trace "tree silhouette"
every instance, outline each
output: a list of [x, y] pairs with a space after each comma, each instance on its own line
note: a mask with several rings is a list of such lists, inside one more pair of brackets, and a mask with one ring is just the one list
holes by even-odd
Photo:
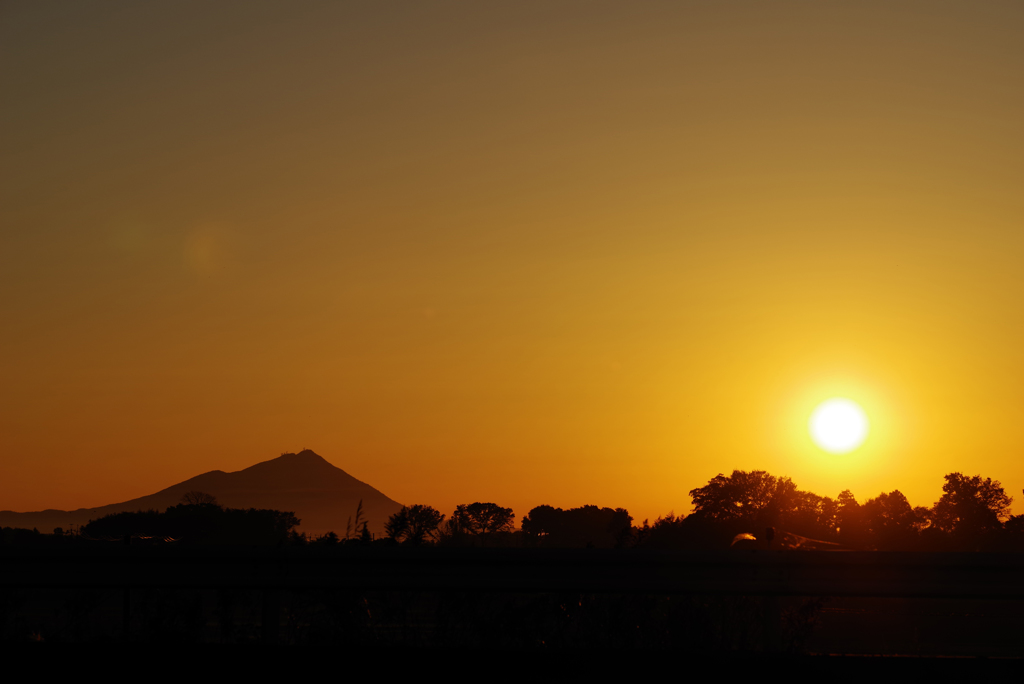
[[267, 509], [226, 509], [216, 505], [178, 504], [161, 513], [155, 510], [114, 513], [90, 522], [80, 530], [84, 536], [96, 538], [122, 538], [126, 536], [179, 539], [186, 544], [272, 545], [287, 540], [292, 530], [301, 522], [292, 512]]
[[398, 512], [391, 516], [385, 524], [385, 532], [388, 537], [396, 541], [412, 544], [419, 544], [424, 542], [428, 537], [433, 539], [445, 516], [431, 506], [418, 504], [411, 506], [404, 506]]
[[840, 493], [836, 500], [837, 506], [836, 521], [838, 529], [838, 539], [841, 543], [854, 548], [866, 548], [870, 543], [870, 535], [863, 508], [849, 489]]
[[1012, 497], [1006, 494], [1000, 482], [988, 478], [982, 479], [980, 475], [968, 477], [958, 472], [946, 474], [943, 494], [932, 510], [932, 522], [939, 530], [960, 535], [974, 535], [1000, 528], [1004, 519], [1008, 519]]
[[450, 520], [452, 532], [467, 534], [480, 534], [502, 532], [512, 532], [514, 525], [514, 516], [512, 508], [504, 508], [492, 503], [478, 503], [458, 505]]
[[743, 519], [752, 524], [774, 526], [778, 524], [781, 517], [796, 509], [799, 490], [790, 478], [773, 476], [764, 471], [747, 471], [734, 470], [731, 476], [718, 475], [710, 480], [708, 484], [689, 492], [693, 500], [695, 516], [720, 521]]
[[888, 493], [880, 493], [878, 497], [866, 501], [862, 508], [863, 519], [876, 547], [885, 550], [892, 550], [906, 548], [910, 545], [923, 521], [915, 512], [904, 495], [898, 489]]
[[608, 548], [627, 545], [632, 537], [632, 519], [627, 510], [620, 508], [601, 508], [591, 505], [566, 510], [544, 505], [533, 508], [522, 520], [522, 532], [545, 546], [576, 547], [586, 546]]
[[387, 537], [395, 541], [400, 541], [404, 539], [408, 533], [410, 525], [408, 507], [403, 506], [398, 512], [389, 517], [384, 527], [385, 533]]
[[795, 489], [787, 500], [788, 511], [780, 511], [778, 522], [784, 524], [786, 530], [807, 537], [817, 539], [832, 539], [836, 537], [836, 530], [838, 526], [838, 516], [839, 506], [837, 501], [825, 496], [820, 496], [811, 492]]
[[747, 472], [737, 470], [727, 477], [720, 473], [709, 481], [704, 487], [696, 488], [689, 492], [694, 504], [694, 515], [717, 520], [727, 520], [748, 516], [767, 507], [776, 487], [776, 478], [763, 471]]
[[194, 490], [192, 490], [184, 494], [181, 498], [181, 503], [188, 505], [217, 505], [217, 501], [216, 497], [210, 494]]

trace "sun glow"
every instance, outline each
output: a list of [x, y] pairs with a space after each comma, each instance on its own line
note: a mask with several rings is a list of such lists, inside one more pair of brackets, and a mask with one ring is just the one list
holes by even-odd
[[869, 426], [867, 416], [858, 404], [846, 398], [834, 398], [821, 403], [812, 413], [809, 423], [809, 428], [813, 441], [824, 450], [834, 454], [848, 453], [861, 445], [867, 436]]

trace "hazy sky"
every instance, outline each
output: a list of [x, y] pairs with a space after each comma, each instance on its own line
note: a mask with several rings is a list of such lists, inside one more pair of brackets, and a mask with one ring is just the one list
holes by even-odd
[[[246, 2], [0, 2], [0, 509], [74, 508], [124, 501], [211, 469], [233, 470], [307, 447], [402, 503], [428, 503], [449, 514], [457, 502], [494, 501], [522, 515], [537, 504], [624, 506], [638, 519], [691, 510], [687, 491], [734, 469], [763, 469], [830, 497], [849, 487], [861, 500], [898, 487], [917, 506], [937, 501], [945, 473], [957, 470], [999, 479], [1024, 508], [1024, 5], [1018, 2], [643, 2]], [[860, 401], [873, 425], [867, 444], [846, 456], [829, 456], [810, 443], [805, 424], [815, 404], [836, 395]]]

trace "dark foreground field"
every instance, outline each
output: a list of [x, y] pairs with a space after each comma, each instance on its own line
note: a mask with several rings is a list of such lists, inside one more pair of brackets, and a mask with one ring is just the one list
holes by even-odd
[[863, 656], [1024, 658], [1024, 557], [1014, 554], [929, 554], [765, 551], [667, 552], [531, 549], [351, 548], [214, 549], [134, 548], [114, 544], [85, 549], [5, 550], [0, 556], [0, 640], [10, 649], [52, 644], [103, 646], [233, 648], [300, 646], [325, 647], [334, 652], [394, 652], [493, 649], [537, 654], [591, 650], [610, 652], [638, 649], [711, 658], [784, 659], [843, 654]]

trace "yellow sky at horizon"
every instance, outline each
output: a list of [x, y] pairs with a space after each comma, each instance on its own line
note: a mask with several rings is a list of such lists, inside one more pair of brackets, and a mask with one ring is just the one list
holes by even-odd
[[[1024, 285], [1022, 86], [1024, 8], [1010, 3], [770, 3], [730, 8], [698, 3], [532, 3], [487, 8], [468, 3], [375, 5], [183, 3], [5, 6], [0, 19], [0, 314], [6, 325], [0, 346], [0, 509], [76, 508], [130, 499], [212, 469], [235, 470], [305, 446], [402, 503], [428, 502], [448, 514], [457, 502], [493, 501], [524, 514], [535, 504], [625, 506], [638, 520], [690, 510], [689, 490], [733, 469], [764, 469], [824, 496], [850, 488], [860, 501], [898, 487], [914, 505], [932, 505], [951, 470], [999, 479], [1021, 507], [1024, 314], [1015, 304]], [[814, 405], [834, 395], [861, 402], [873, 425], [867, 444], [845, 457], [825, 455], [810, 443], [805, 424]]]

